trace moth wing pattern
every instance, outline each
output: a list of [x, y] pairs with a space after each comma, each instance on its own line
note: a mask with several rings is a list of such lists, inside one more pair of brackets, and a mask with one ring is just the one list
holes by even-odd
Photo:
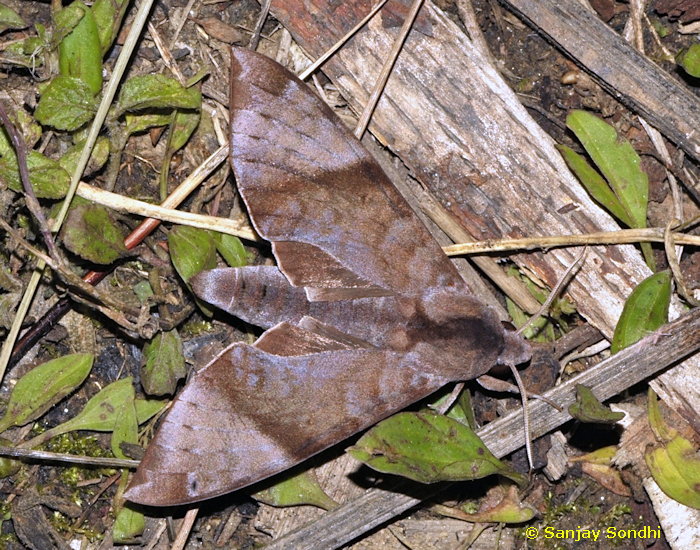
[[[295, 355], [276, 355], [247, 344], [234, 344], [196, 374], [181, 393], [149, 445], [146, 457], [137, 471], [125, 496], [131, 501], [154, 506], [175, 506], [204, 500], [242, 488], [287, 469], [391, 414], [398, 407], [404, 408], [413, 400], [405, 390], [408, 384], [429, 394], [447, 382], [439, 375], [425, 371], [419, 363], [411, 364], [403, 354], [377, 349], [359, 349], [344, 345], [328, 344], [329, 351], [321, 351], [317, 344], [309, 346], [311, 353], [305, 354], [298, 349], [291, 350]], [[368, 382], [361, 387], [355, 381], [358, 374]], [[368, 400], [367, 387], [373, 388]], [[293, 393], [295, 399], [284, 399]]]
[[[263, 238], [286, 247], [286, 252], [277, 256], [279, 266], [294, 285], [297, 266], [290, 258], [300, 255], [311, 246], [328, 255], [334, 261], [356, 274], [358, 281], [354, 284], [401, 295], [415, 295], [429, 288], [443, 286], [466, 287], [453, 265], [371, 155], [322, 100], [294, 75], [269, 58], [243, 48], [233, 48], [231, 83], [231, 161], [239, 188], [256, 230]], [[296, 253], [289, 254], [290, 243], [299, 243]], [[320, 281], [315, 286], [329, 288]]]
[[[519, 342], [505, 335], [496, 314], [470, 293], [454, 266], [369, 153], [324, 103], [300, 80], [269, 58], [245, 49], [233, 48], [231, 78], [231, 161], [239, 189], [258, 234], [270, 241], [280, 269], [261, 266], [210, 272], [193, 285], [205, 291], [205, 298], [237, 315], [240, 305], [225, 294], [236, 293], [254, 310], [250, 318], [269, 328], [254, 345], [234, 343], [194, 376], [177, 398], [148, 449], [125, 496], [131, 501], [156, 506], [187, 504], [240, 489], [289, 468], [441, 388], [446, 382], [480, 375], [495, 363], [503, 349], [519, 350]], [[255, 310], [256, 297], [279, 310], [274, 315]], [[379, 329], [388, 333], [386, 339], [374, 338]]]

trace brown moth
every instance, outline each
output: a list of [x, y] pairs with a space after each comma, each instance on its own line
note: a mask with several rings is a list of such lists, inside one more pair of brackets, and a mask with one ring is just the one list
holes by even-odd
[[517, 364], [530, 358], [530, 346], [518, 336], [504, 329], [494, 311], [474, 297], [448, 258], [368, 152], [336, 116], [303, 82], [271, 59], [242, 48], [232, 51], [231, 90], [231, 165], [255, 230], [271, 243], [278, 267], [249, 267], [214, 270], [197, 274], [192, 283], [198, 297], [248, 322], [267, 329], [254, 345], [235, 343], [197, 373], [180, 394], [149, 446], [125, 496], [144, 505], [164, 506], [195, 502], [242, 488], [291, 467], [452, 382], [479, 377], [496, 364]]

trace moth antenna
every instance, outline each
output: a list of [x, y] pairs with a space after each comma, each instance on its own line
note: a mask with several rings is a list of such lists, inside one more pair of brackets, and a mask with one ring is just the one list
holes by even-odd
[[[515, 333], [520, 334], [538, 318], [546, 313], [549, 309], [554, 299], [558, 296], [565, 284], [567, 284], [571, 277], [575, 268], [579, 265], [586, 253], [588, 246], [584, 248], [571, 265], [568, 267], [538, 311], [522, 326]], [[534, 470], [534, 463], [532, 455], [532, 449], [530, 431], [530, 423], [527, 391], [515, 366], [512, 362], [509, 366], [517, 384], [521, 397], [523, 408], [523, 415], [525, 435], [525, 445], [530, 471]], [[556, 408], [560, 408], [553, 404], [552, 404]]]
[[516, 334], [522, 334], [524, 330], [528, 327], [537, 319], [548, 311], [554, 299], [558, 296], [562, 289], [569, 281], [575, 268], [578, 266], [584, 257], [588, 249], [587, 245], [578, 256], [566, 270], [550, 293], [546, 300], [535, 314], [523, 325], [516, 331]]
[[508, 365], [510, 368], [516, 381], [520, 393], [523, 409], [523, 416], [525, 436], [525, 444], [527, 457], [531, 473], [534, 469], [534, 464], [532, 450], [529, 410], [527, 390], [524, 385], [515, 365], [511, 363]]

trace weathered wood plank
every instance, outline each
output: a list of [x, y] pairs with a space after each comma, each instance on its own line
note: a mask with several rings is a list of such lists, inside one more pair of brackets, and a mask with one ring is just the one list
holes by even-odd
[[[412, 30], [369, 127], [374, 134], [392, 149], [474, 239], [562, 234], [618, 229], [613, 220], [592, 202], [562, 161], [550, 137], [534, 122], [509, 87], [455, 24], [428, 1], [420, 14], [430, 23], [432, 37]], [[633, 287], [649, 273], [633, 247], [594, 247], [588, 252], [587, 260], [568, 289], [580, 312], [606, 335], [611, 336], [625, 299]], [[381, 17], [373, 20], [323, 67], [355, 110], [360, 112], [398, 30], [383, 26]], [[273, 7], [273, 12], [311, 56], [317, 57], [369, 10], [369, 0], [342, 1], [332, 13], [324, 0], [290, 0]], [[558, 250], [547, 253], [519, 254], [513, 259], [552, 286], [574, 258], [575, 251]]]

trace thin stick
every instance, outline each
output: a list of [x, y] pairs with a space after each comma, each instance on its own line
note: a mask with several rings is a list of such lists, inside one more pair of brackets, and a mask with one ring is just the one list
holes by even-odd
[[193, 508], [188, 510], [183, 520], [175, 540], [170, 550], [183, 550], [195, 521], [198, 513], [199, 508]]
[[170, 49], [165, 44], [162, 38], [155, 27], [152, 22], [148, 22], [148, 28], [149, 32], [166, 66], [182, 85], [186, 86], [186, 81], [173, 57]]
[[167, 528], [167, 520], [161, 519], [157, 528], [151, 540], [145, 547], [144, 550], [152, 550], [158, 543], [161, 537]]
[[175, 46], [175, 44], [183, 27], [186, 22], [194, 4], [196, 0], [189, 0], [185, 8], [182, 13], [182, 15], [174, 32], [169, 43], [169, 49], [172, 50]]
[[388, 0], [381, 0], [362, 20], [345, 35], [340, 39], [325, 53], [320, 57], [298, 76], [301, 80], [305, 80], [307, 78], [321, 66], [329, 58], [339, 49], [371, 19], [378, 13]]
[[700, 303], [686, 285], [680, 267], [676, 244], [672, 234], [671, 229], [677, 227], [681, 222], [677, 219], [673, 219], [668, 222], [666, 233], [665, 248], [668, 264], [675, 280], [678, 292], [681, 296], [693, 306], [697, 307]]
[[64, 221], [71, 202], [75, 193], [105, 119], [121, 81], [127, 65], [147, 20], [153, 0], [142, 0], [129, 33], [115, 64], [113, 71], [94, 119], [91, 125], [85, 145], [82, 151], [72, 178], [70, 187], [62, 207], [52, 229], [57, 232]]
[[27, 164], [26, 144], [4, 109], [4, 105], [0, 101], [0, 119], [5, 127], [15, 148], [21, 182], [25, 193], [25, 198], [26, 204], [32, 214], [36, 219], [50, 256], [58, 261], [58, 254], [49, 225], [45, 216], [37, 199], [30, 181]]
[[261, 13], [259, 17], [255, 27], [250, 41], [248, 47], [250, 50], [255, 51], [257, 47], [260, 38], [261, 32], [268, 15], [271, 3], [271, 0], [264, 0], [264, 2], [261, 9]]
[[393, 45], [387, 61], [383, 67], [377, 82], [370, 96], [363, 112], [358, 122], [354, 134], [360, 140], [369, 123], [371, 117], [388, 80], [399, 54], [416, 18], [419, 11], [423, 4], [423, 0], [414, 0], [412, 7], [400, 31], [399, 35]]
[[118, 480], [121, 476], [121, 472], [120, 472], [110, 477], [102, 486], [97, 493], [93, 495], [87, 507], [83, 511], [78, 519], [73, 524], [71, 528], [72, 531], [80, 527], [92, 510], [92, 508], [97, 501], [101, 498], [102, 494]]
[[[545, 237], [547, 236], [516, 239], [495, 239], [471, 243], [465, 243], [442, 247], [446, 254], [451, 256], [481, 254], [493, 252], [522, 251], [574, 246], [614, 244], [632, 244], [640, 242], [664, 242], [664, 228], [648, 228], [646, 229], [628, 229], [610, 232], [597, 232], [588, 234]], [[700, 246], [700, 236], [690, 235], [682, 233], [673, 233], [673, 237], [676, 244]]]
[[[5, 221], [0, 218], [0, 226], [25, 249], [34, 255], [58, 274], [68, 286], [73, 286], [82, 292], [96, 302], [95, 307], [107, 315], [112, 319], [122, 324], [119, 320], [125, 312], [136, 318], [139, 314], [139, 311], [125, 306], [114, 299], [108, 293], [100, 293], [96, 288], [74, 273], [60, 260], [55, 260], [29, 243]], [[113, 315], [106, 309], [102, 308], [99, 304], [103, 304], [115, 310], [117, 317]]]
[[136, 469], [140, 462], [136, 460], [98, 457], [91, 457], [35, 450], [13, 447], [8, 447], [0, 446], [0, 456], [43, 461], [50, 461], [65, 462], [89, 466], [119, 468]]
[[[216, 151], [190, 174], [171, 194], [160, 207], [175, 208], [227, 158], [229, 149], [227, 144]], [[70, 307], [70, 302], [69, 298], [63, 298], [56, 304], [36, 323], [27, 332], [18, 343], [12, 355], [13, 360], [24, 355], [53, 324], [64, 315]], [[150, 218], [143, 221], [125, 240], [125, 247], [130, 250], [142, 242], [145, 237], [158, 227], [160, 220]], [[91, 271], [83, 277], [86, 282], [96, 285], [108, 272]], [[85, 184], [80, 184], [78, 193], [80, 194]]]

